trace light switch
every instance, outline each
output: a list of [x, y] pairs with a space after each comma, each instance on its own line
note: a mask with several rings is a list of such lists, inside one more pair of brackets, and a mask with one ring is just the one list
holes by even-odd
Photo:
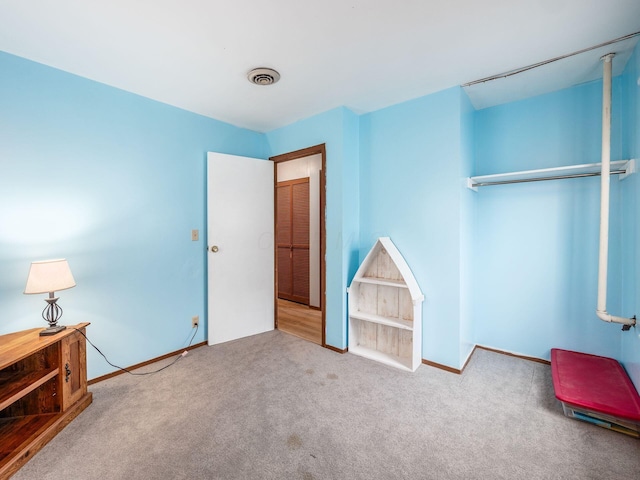
[[191, 237], [192, 241], [198, 241], [199, 239], [199, 230], [197, 229], [193, 229], [191, 233]]

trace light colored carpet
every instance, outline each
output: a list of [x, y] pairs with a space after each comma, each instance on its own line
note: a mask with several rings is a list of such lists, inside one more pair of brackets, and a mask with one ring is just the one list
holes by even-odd
[[[41, 479], [318, 479], [640, 479], [640, 440], [565, 417], [553, 393], [549, 366], [478, 349], [462, 376], [423, 365], [413, 375], [349, 354], [341, 355], [277, 330], [222, 345], [198, 348], [165, 371], [144, 378], [122, 375], [92, 386], [95, 402], [18, 472], [14, 480]], [[144, 368], [157, 369], [167, 361]]]

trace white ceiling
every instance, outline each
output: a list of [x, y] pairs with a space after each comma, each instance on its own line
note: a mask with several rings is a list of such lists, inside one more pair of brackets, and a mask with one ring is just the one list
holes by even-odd
[[[103, 0], [1, 0], [0, 5], [0, 50], [42, 63], [222, 121], [264, 132], [342, 105], [360, 114], [458, 85], [563, 55], [640, 31], [640, 0], [341, 0]], [[252, 85], [245, 78], [249, 69], [263, 66], [275, 68], [283, 75], [279, 83], [268, 87]], [[470, 94], [477, 107], [516, 99], [506, 81], [485, 101], [480, 87]], [[544, 79], [553, 77], [557, 89], [586, 81], [584, 76], [569, 75], [566, 68], [545, 67]], [[586, 60], [591, 66], [574, 67], [594, 71], [593, 59]]]

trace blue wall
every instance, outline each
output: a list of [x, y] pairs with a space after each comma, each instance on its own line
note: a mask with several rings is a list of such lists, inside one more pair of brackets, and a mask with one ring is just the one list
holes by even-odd
[[[162, 104], [23, 59], [0, 52], [0, 297], [3, 310], [0, 334], [45, 325], [39, 314], [45, 305], [44, 295], [22, 295], [31, 260], [67, 257], [78, 286], [59, 293], [64, 325], [91, 321], [88, 334], [112, 361], [126, 367], [184, 347], [193, 331], [190, 324], [193, 314], [205, 319], [205, 263], [206, 151], [213, 151], [264, 158], [269, 154], [265, 136]], [[88, 377], [93, 378], [113, 370], [89, 347], [88, 352]], [[200, 229], [200, 242], [191, 242], [191, 229]], [[193, 343], [206, 339], [202, 327]]]
[[361, 258], [362, 260], [379, 236], [389, 236], [394, 242], [412, 270], [425, 297], [423, 308], [423, 358], [456, 368], [460, 368], [460, 313], [461, 270], [460, 263], [461, 239], [461, 201], [462, 155], [461, 151], [462, 105], [464, 93], [457, 87], [361, 116], [360, 212]]
[[[588, 178], [481, 188], [478, 194], [475, 252], [475, 309], [474, 328], [476, 343], [540, 358], [548, 358], [553, 346], [620, 358], [620, 326], [603, 323], [596, 317], [599, 229], [599, 177]], [[476, 143], [476, 175], [599, 162], [601, 151], [601, 124], [602, 82], [593, 83], [479, 111], [476, 115], [475, 133]], [[621, 196], [621, 183], [614, 176], [611, 183], [610, 249], [608, 310], [622, 315]], [[621, 116], [621, 82], [618, 77], [614, 82], [612, 121], [612, 160], [623, 159]]]
[[347, 316], [346, 288], [358, 267], [359, 226], [358, 219], [358, 195], [359, 189], [358, 166], [359, 147], [358, 142], [358, 117], [347, 108], [338, 108], [273, 131], [266, 134], [271, 156], [294, 151], [322, 143], [326, 144], [326, 302], [326, 340], [327, 344], [343, 350], [347, 345], [346, 314]]
[[[623, 297], [623, 311], [630, 315], [640, 315], [640, 254], [638, 250], [640, 243], [640, 174], [636, 173], [625, 180], [622, 186], [622, 208], [623, 227], [622, 247], [624, 288]], [[627, 156], [636, 159], [638, 170], [640, 159], [640, 44], [635, 47], [634, 53], [627, 65], [622, 77], [623, 85], [622, 101], [623, 111], [623, 120], [626, 127], [623, 131]], [[622, 335], [622, 360], [636, 387], [640, 392], [640, 327], [636, 327], [629, 332]]]
[[[626, 333], [595, 318], [600, 181], [596, 178], [486, 188], [475, 194], [463, 186], [466, 176], [600, 161], [601, 82], [475, 112], [463, 91], [457, 87], [361, 116], [341, 107], [265, 134], [244, 130], [0, 52], [0, 296], [5, 314], [0, 333], [42, 326], [43, 295], [22, 296], [30, 261], [66, 256], [79, 285], [60, 293], [64, 323], [91, 322], [89, 334], [110, 358], [125, 367], [182, 348], [189, 337], [191, 315], [206, 317], [206, 258], [204, 246], [206, 223], [206, 151], [265, 158], [324, 143], [327, 150], [327, 344], [339, 348], [347, 347], [347, 285], [377, 236], [391, 236], [411, 267], [426, 298], [423, 307], [423, 358], [459, 369], [476, 343], [545, 359], [554, 346], [621, 358], [638, 386], [640, 382], [640, 337], [637, 330]], [[639, 240], [640, 174], [622, 181], [613, 178], [608, 311], [624, 316], [639, 313], [640, 255], [636, 253]], [[614, 80], [612, 159], [640, 156], [639, 48], [622, 75]], [[113, 371], [89, 348], [89, 378]], [[189, 231], [200, 228], [202, 240], [192, 243]], [[206, 339], [203, 328], [193, 342]]]

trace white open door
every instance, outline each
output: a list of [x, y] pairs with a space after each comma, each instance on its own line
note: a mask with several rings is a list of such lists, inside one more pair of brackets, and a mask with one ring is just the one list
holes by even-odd
[[274, 210], [273, 163], [265, 160], [209, 152], [207, 160], [208, 174], [207, 199], [208, 213], [208, 343], [212, 345], [268, 331], [274, 329]]

